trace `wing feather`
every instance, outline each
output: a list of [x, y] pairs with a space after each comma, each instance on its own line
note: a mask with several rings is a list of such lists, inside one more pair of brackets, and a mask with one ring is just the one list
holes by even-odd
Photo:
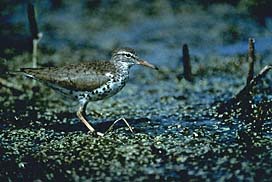
[[64, 66], [62, 67], [35, 68], [23, 68], [20, 70], [28, 76], [41, 81], [61, 87], [72, 90], [85, 91], [91, 91], [97, 88], [106, 83], [110, 80], [106, 73], [114, 72], [115, 68], [113, 64], [109, 62], [95, 61], [97, 62], [84, 63]]

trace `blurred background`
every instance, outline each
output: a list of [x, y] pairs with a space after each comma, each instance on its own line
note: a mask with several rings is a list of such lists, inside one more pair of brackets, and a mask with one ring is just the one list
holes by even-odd
[[[38, 26], [40, 31], [44, 36], [40, 42], [41, 52], [53, 55], [56, 51], [62, 52], [66, 55], [75, 55], [78, 51], [82, 52], [79, 58], [72, 57], [79, 61], [85, 58], [105, 58], [103, 55], [109, 56], [109, 52], [114, 48], [121, 46], [127, 46], [132, 47], [145, 54], [146, 58], [158, 63], [159, 64], [168, 64], [170, 62], [175, 62], [181, 54], [181, 48], [182, 44], [187, 43], [191, 49], [191, 55], [208, 56], [212, 54], [227, 55], [244, 54], [247, 50], [247, 41], [250, 36], [256, 38], [256, 45], [258, 52], [265, 53], [269, 48], [272, 42], [271, 34], [272, 28], [271, 10], [272, 6], [272, 2], [268, 0], [256, 1], [258, 0], [239, 0], [231, 1], [217, 0], [202, 1], [198, 0], [190, 1], [183, 0], [179, 1], [155, 0], [148, 1], [135, 0], [131, 1], [113, 0], [83, 0], [79, 1], [65, 0], [51, 0], [46, 1], [31, 1], [35, 7]], [[31, 51], [31, 37], [27, 15], [27, 1], [12, 1], [2, 0], [0, 12], [0, 56], [5, 58], [20, 54], [25, 51]], [[51, 57], [46, 61], [53, 61]]]

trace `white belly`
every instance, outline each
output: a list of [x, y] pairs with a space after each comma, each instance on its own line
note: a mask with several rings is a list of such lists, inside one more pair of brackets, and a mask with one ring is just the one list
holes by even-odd
[[122, 79], [124, 80], [118, 80], [114, 82], [115, 81], [111, 80], [101, 87], [98, 88], [92, 91], [76, 92], [74, 94], [76, 98], [80, 100], [95, 101], [104, 99], [110, 97], [114, 95], [122, 89], [125, 85], [126, 79]]

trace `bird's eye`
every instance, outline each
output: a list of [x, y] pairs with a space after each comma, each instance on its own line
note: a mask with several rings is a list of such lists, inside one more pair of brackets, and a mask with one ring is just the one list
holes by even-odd
[[131, 58], [131, 55], [130, 54], [126, 54], [124, 55], [128, 58]]

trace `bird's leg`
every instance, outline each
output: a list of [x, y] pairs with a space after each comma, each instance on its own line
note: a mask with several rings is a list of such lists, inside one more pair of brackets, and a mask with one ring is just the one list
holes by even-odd
[[125, 118], [120, 118], [116, 120], [110, 125], [110, 126], [105, 133], [109, 132], [108, 131], [112, 130], [113, 127], [117, 122], [122, 121], [128, 126], [129, 130], [133, 133], [132, 127], [131, 127]]
[[[78, 117], [85, 125], [89, 130], [90, 133], [94, 133], [94, 132], [99, 136], [104, 136], [104, 134], [100, 132], [96, 132], [94, 128], [91, 125], [85, 118], [84, 116], [86, 115], [86, 107], [88, 103], [89, 102], [85, 102], [81, 105], [80, 106], [78, 112], [77, 110], [77, 115]], [[133, 133], [132, 127], [129, 124], [126, 120], [125, 118], [120, 118], [116, 120], [110, 125], [110, 126], [105, 133], [109, 132], [117, 122], [122, 121], [128, 126], [129, 130]]]
[[[87, 114], [85, 113], [86, 107], [88, 102], [84, 102], [79, 108], [78, 112], [77, 110], [77, 115], [78, 117], [85, 125], [89, 130], [89, 132], [94, 133], [95, 131], [95, 130], [89, 123], [85, 118], [85, 117], [83, 116]], [[103, 136], [103, 134], [99, 132], [96, 132], [97, 135], [102, 136]]]

